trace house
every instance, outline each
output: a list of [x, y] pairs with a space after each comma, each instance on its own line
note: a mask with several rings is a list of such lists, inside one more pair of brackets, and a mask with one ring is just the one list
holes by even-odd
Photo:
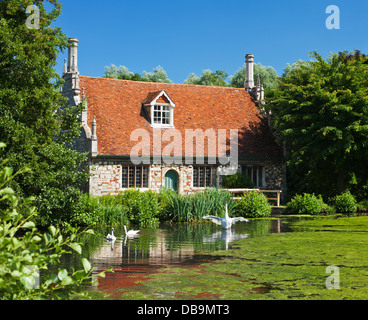
[[92, 195], [116, 194], [130, 188], [159, 191], [163, 187], [174, 189], [181, 193], [188, 193], [208, 187], [221, 187], [224, 175], [232, 174], [239, 170], [248, 174], [258, 189], [283, 189], [285, 175], [282, 151], [277, 144], [265, 118], [256, 103], [262, 103], [264, 92], [259, 80], [254, 86], [253, 75], [254, 56], [250, 54], [246, 55], [247, 76], [244, 89], [236, 88], [179, 84], [154, 83], [83, 76], [78, 73], [78, 40], [71, 37], [68, 59], [65, 63], [63, 72], [64, 86], [62, 90], [64, 96], [68, 98], [68, 105], [77, 105], [83, 101], [85, 106], [80, 119], [82, 127], [80, 137], [75, 141], [77, 150], [89, 153], [88, 165], [91, 173], [87, 191]]

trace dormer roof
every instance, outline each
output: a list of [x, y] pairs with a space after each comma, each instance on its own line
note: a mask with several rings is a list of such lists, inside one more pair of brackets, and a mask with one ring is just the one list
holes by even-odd
[[145, 100], [143, 102], [144, 105], [147, 106], [151, 106], [157, 103], [167, 103], [171, 105], [172, 107], [176, 107], [175, 106], [174, 102], [173, 102], [165, 91], [166, 90], [162, 90], [160, 91], [149, 93]]

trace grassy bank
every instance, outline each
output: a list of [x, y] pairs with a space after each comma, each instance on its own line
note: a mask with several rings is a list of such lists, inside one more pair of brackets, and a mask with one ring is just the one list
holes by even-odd
[[[297, 231], [288, 233], [273, 234], [237, 241], [237, 247], [227, 251], [219, 251], [212, 254], [226, 257], [218, 261], [201, 265], [196, 268], [169, 267], [162, 269], [159, 273], [149, 276], [137, 290], [122, 294], [122, 299], [255, 299], [365, 299], [368, 295], [368, 244], [366, 240], [368, 229], [368, 217], [362, 217], [314, 220], [296, 222], [292, 227]], [[326, 289], [326, 279], [333, 274], [325, 272], [328, 266], [339, 266], [340, 278], [340, 289]]]
[[[152, 191], [139, 192], [139, 190], [129, 189], [117, 195], [107, 195], [99, 197], [84, 195], [78, 209], [74, 215], [68, 218], [72, 224], [91, 226], [120, 226], [126, 224], [132, 224], [142, 226], [157, 226], [159, 222], [196, 222], [201, 221], [204, 215], [214, 215], [222, 217], [227, 203], [230, 216], [240, 216], [248, 218], [256, 218], [270, 216], [272, 209], [271, 205], [262, 192], [255, 191], [243, 194], [240, 200], [234, 202], [232, 193], [225, 190], [208, 188], [191, 194], [182, 195], [173, 191], [162, 189], [159, 194]], [[347, 192], [339, 196], [329, 199], [329, 204], [324, 203], [322, 197], [311, 194], [296, 195], [285, 207], [284, 213], [300, 215], [325, 215], [337, 213], [342, 213], [346, 215], [366, 214], [368, 206], [366, 201], [358, 204], [351, 193]]]

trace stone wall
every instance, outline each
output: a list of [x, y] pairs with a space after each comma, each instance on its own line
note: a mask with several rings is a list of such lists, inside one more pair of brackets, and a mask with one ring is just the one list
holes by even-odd
[[[89, 193], [94, 196], [100, 196], [106, 194], [116, 194], [125, 190], [122, 187], [122, 166], [126, 166], [131, 165], [127, 162], [119, 161], [100, 161], [90, 165], [90, 170], [92, 174], [89, 183]], [[148, 188], [158, 193], [165, 184], [165, 176], [168, 171], [173, 170], [177, 173], [179, 178], [178, 185], [179, 193], [193, 193], [193, 165], [149, 165]], [[263, 189], [274, 190], [283, 190], [283, 179], [284, 175], [282, 162], [277, 162], [267, 161], [261, 163], [259, 162], [255, 163], [247, 162], [248, 165], [260, 165], [264, 166], [265, 181], [265, 185]], [[217, 170], [213, 170], [214, 175], [212, 179], [221, 185], [222, 178], [216, 174]], [[244, 163], [240, 165], [246, 165]]]
[[274, 190], [283, 190], [284, 192], [283, 182], [284, 178], [283, 165], [281, 162], [277, 163], [272, 162], [268, 162], [265, 166], [265, 180], [266, 184], [265, 189]]
[[[122, 166], [130, 165], [127, 163], [119, 163], [115, 161], [109, 161], [107, 162], [98, 162], [90, 166], [91, 177], [89, 183], [89, 193], [94, 196], [100, 196], [106, 194], [116, 194], [125, 190], [122, 187], [121, 181], [122, 177]], [[192, 166], [177, 165], [150, 165], [149, 170], [148, 185], [150, 189], [158, 193], [165, 184], [165, 176], [168, 171], [173, 170], [179, 175], [178, 188], [180, 193], [191, 193], [193, 190], [192, 186], [193, 168]]]
[[90, 171], [92, 175], [89, 182], [89, 194], [95, 196], [100, 196], [106, 194], [116, 194], [122, 191], [121, 184], [121, 165], [112, 164], [105, 162], [102, 164], [94, 165], [90, 166]]

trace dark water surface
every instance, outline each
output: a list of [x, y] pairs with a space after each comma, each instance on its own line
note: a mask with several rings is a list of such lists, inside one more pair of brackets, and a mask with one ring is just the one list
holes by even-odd
[[[211, 223], [197, 224], [176, 224], [172, 225], [166, 224], [162, 225], [158, 228], [143, 228], [137, 236], [126, 238], [123, 227], [116, 227], [114, 233], [117, 239], [113, 242], [106, 241], [106, 235], [110, 232], [111, 228], [101, 228], [95, 229], [95, 235], [85, 235], [82, 240], [85, 244], [83, 248], [83, 256], [87, 258], [94, 267], [94, 274], [109, 269], [113, 267], [114, 272], [107, 272], [105, 278], [98, 278], [98, 284], [91, 284], [86, 286], [85, 290], [96, 290], [114, 295], [117, 299], [120, 293], [138, 286], [140, 281], [144, 281], [145, 276], [154, 273], [159, 269], [169, 265], [188, 266], [195, 266], [199, 264], [221, 258], [209, 255], [212, 251], [229, 249], [238, 241], [245, 241], [250, 237], [255, 237], [271, 233], [288, 232], [287, 221], [279, 219], [267, 219], [263, 220], [251, 220], [247, 223], [242, 222], [234, 225], [230, 230], [224, 231], [221, 227]], [[63, 262], [63, 267], [82, 269], [80, 262], [80, 256], [68, 255]], [[127, 229], [137, 229], [131, 226]]]

